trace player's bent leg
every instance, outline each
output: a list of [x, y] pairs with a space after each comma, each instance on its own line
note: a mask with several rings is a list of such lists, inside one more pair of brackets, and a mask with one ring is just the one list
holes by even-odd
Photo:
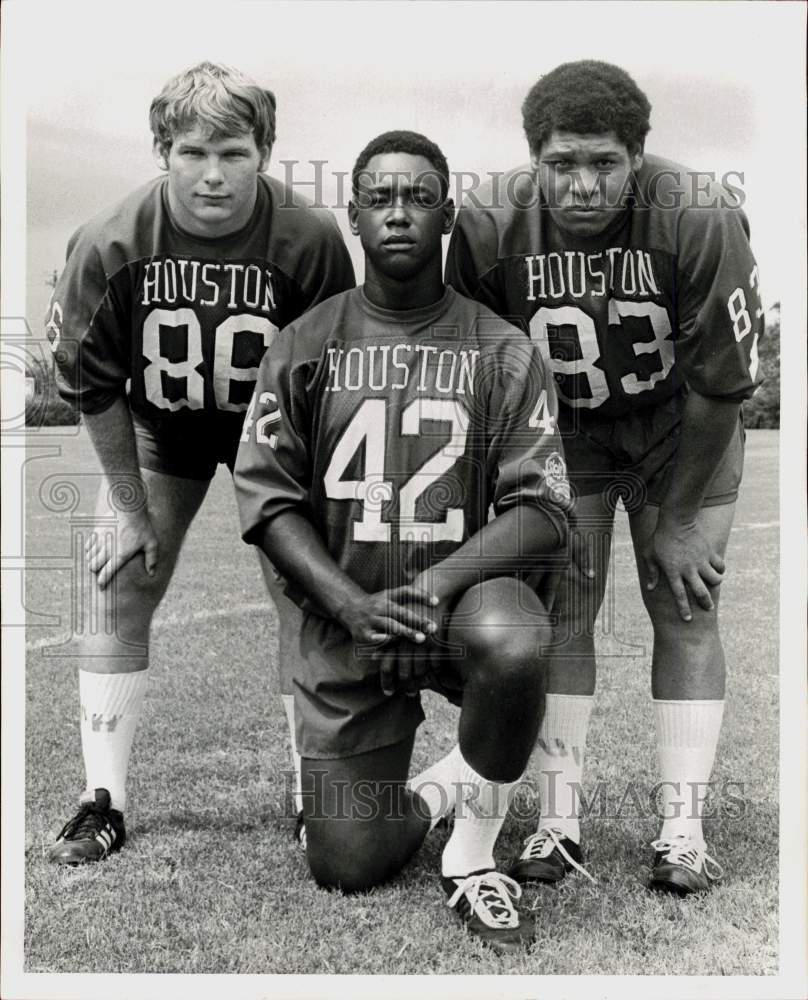
[[577, 531], [583, 536], [591, 555], [595, 576], [588, 579], [572, 561], [560, 583], [553, 611], [556, 621], [548, 663], [548, 693], [568, 695], [591, 696], [595, 691], [596, 671], [594, 644], [594, 626], [605, 594], [610, 558], [615, 507], [613, 498], [606, 492], [580, 496], [576, 500]]
[[[719, 587], [709, 588], [715, 609], [705, 612], [690, 595], [692, 621], [682, 621], [669, 587], [663, 577], [653, 591], [641, 588], [654, 631], [652, 682], [660, 780], [660, 796], [663, 821], [659, 835], [652, 845], [656, 850], [650, 886], [684, 895], [709, 888], [710, 882], [722, 875], [720, 867], [706, 852], [702, 823], [704, 800], [713, 765], [723, 716], [726, 666], [718, 622]], [[701, 530], [713, 549], [724, 556], [734, 516], [734, 503], [703, 507], [697, 520]], [[645, 572], [641, 554], [657, 525], [658, 508], [648, 505], [631, 517], [631, 530], [641, 582]]]
[[546, 649], [551, 639], [550, 618], [540, 600], [532, 590], [515, 578], [504, 577], [490, 580], [469, 589], [455, 605], [446, 633], [447, 643], [464, 651], [457, 667], [463, 679], [463, 702], [459, 724], [459, 741], [461, 752], [470, 765], [494, 781], [511, 782], [520, 778], [535, 743], [544, 701]]
[[349, 893], [367, 890], [395, 876], [421, 845], [429, 825], [426, 807], [405, 785], [415, 735], [392, 745], [342, 759], [322, 759], [302, 758], [304, 813], [307, 835], [307, 858], [312, 875], [320, 886]]
[[278, 636], [277, 657], [280, 699], [286, 716], [293, 770], [292, 804], [297, 816], [295, 835], [298, 845], [304, 850], [306, 845], [306, 833], [303, 819], [301, 759], [297, 749], [293, 687], [294, 666], [297, 660], [302, 616], [301, 610], [286, 596], [282, 579], [262, 551], [256, 549], [267, 591], [276, 609], [278, 622]]
[[498, 950], [514, 950], [532, 942], [535, 933], [533, 920], [519, 913], [515, 905], [522, 891], [506, 874], [496, 871], [493, 849], [508, 809], [509, 794], [522, 773], [535, 743], [543, 709], [546, 649], [552, 634], [549, 616], [534, 590], [513, 578], [496, 578], [468, 590], [455, 605], [445, 637], [448, 643], [463, 653], [456, 666], [462, 679], [463, 693], [456, 758], [457, 771], [453, 793], [456, 820], [442, 856], [443, 885], [449, 904], [463, 921], [467, 931]]
[[[159, 544], [158, 561], [154, 577], [147, 574], [140, 554], [123, 566], [106, 589], [100, 590], [92, 573], [78, 601], [82, 611], [75, 640], [78, 646], [82, 746], [86, 773], [86, 786], [78, 812], [64, 826], [51, 850], [50, 859], [64, 865], [99, 860], [122, 847], [127, 839], [122, 815], [126, 804], [126, 779], [130, 752], [145, 693], [148, 661], [149, 628], [153, 614], [168, 585], [186, 532], [204, 496], [209, 482], [183, 479], [145, 470], [142, 474], [147, 491], [150, 517]], [[97, 503], [98, 529], [115, 531], [114, 511], [109, 508], [109, 488], [104, 483]]]
[[541, 810], [536, 832], [525, 840], [522, 851], [508, 872], [521, 883], [557, 883], [572, 869], [582, 870], [581, 836], [578, 813], [587, 733], [594, 697], [596, 674], [594, 633], [597, 616], [604, 597], [608, 574], [614, 515], [614, 499], [607, 493], [578, 496], [576, 503], [578, 530], [583, 535], [592, 558], [595, 577], [589, 580], [572, 562], [561, 581], [553, 611], [556, 618], [552, 645], [549, 650], [546, 708], [539, 732], [536, 759], [538, 771]]
[[[720, 587], [709, 588], [716, 610], [705, 611], [690, 597], [692, 622], [682, 621], [666, 581], [662, 578], [653, 591], [641, 586], [642, 596], [654, 630], [654, 646], [652, 666], [652, 689], [654, 698], [675, 700], [690, 699], [720, 699], [724, 697], [725, 665], [719, 634], [717, 609]], [[698, 518], [698, 526], [710, 545], [723, 557], [725, 553], [734, 517], [735, 503], [703, 507]], [[630, 517], [631, 532], [640, 581], [645, 581], [645, 568], [642, 561], [642, 551], [656, 528], [659, 508], [647, 504], [642, 510]]]
[[[209, 481], [188, 479], [143, 469], [142, 474], [147, 493], [149, 516], [159, 544], [157, 565], [153, 577], [146, 572], [142, 556], [138, 554], [122, 566], [106, 589], [99, 589], [94, 574], [88, 573], [87, 592], [82, 596], [81, 607], [83, 612], [78, 639], [81, 668], [100, 673], [128, 672], [145, 669], [148, 664], [148, 633], [152, 617], [169, 584], [185, 535], [207, 492]], [[110, 502], [110, 490], [105, 480], [100, 490], [96, 507], [97, 530], [115, 533], [118, 527], [117, 512]], [[107, 627], [96, 627], [103, 622]]]

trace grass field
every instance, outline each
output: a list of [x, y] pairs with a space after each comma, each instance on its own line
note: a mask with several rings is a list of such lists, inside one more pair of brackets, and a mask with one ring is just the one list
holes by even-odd
[[[724, 882], [705, 898], [686, 901], [651, 894], [644, 888], [651, 840], [658, 831], [647, 805], [655, 769], [649, 674], [650, 632], [638, 594], [625, 516], [619, 515], [613, 562], [613, 602], [600, 642], [600, 676], [589, 741], [585, 794], [603, 782], [601, 804], [582, 824], [587, 866], [599, 884], [571, 877], [558, 889], [527, 890], [524, 902], [537, 914], [538, 938], [530, 953], [500, 959], [465, 937], [444, 902], [437, 878], [444, 833], [434, 834], [396, 882], [363, 896], [346, 898], [316, 889], [293, 841], [285, 797], [286, 739], [275, 665], [275, 620], [263, 592], [255, 556], [239, 539], [230, 477], [219, 474], [191, 533], [154, 628], [149, 690], [130, 768], [127, 848], [101, 865], [68, 870], [47, 864], [45, 852], [83, 788], [75, 663], [48, 645], [64, 640], [70, 627], [71, 535], [91, 509], [97, 480], [85, 435], [37, 434], [37, 443], [58, 443], [61, 456], [30, 461], [27, 479], [28, 557], [38, 568], [27, 575], [27, 609], [51, 617], [50, 624], [28, 628], [26, 750], [26, 967], [29, 972], [324, 973], [441, 973], [771, 975], [777, 971], [778, 525], [776, 432], [753, 431], [748, 436], [746, 474], [730, 548], [721, 612], [729, 672], [725, 722], [714, 779], [718, 782], [708, 844], [727, 872]], [[412, 766], [418, 770], [453, 746], [456, 710], [429, 694]], [[534, 825], [529, 816], [510, 817], [497, 844], [497, 857], [509, 859]], [[72, 480], [79, 493], [75, 510], [54, 487], [58, 480]]]

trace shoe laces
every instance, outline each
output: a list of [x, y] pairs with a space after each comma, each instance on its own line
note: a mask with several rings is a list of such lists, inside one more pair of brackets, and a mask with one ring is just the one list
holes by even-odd
[[473, 874], [463, 878], [448, 901], [448, 906], [454, 907], [464, 894], [467, 898], [472, 911], [487, 927], [494, 929], [519, 928], [519, 916], [513, 902], [521, 897], [521, 888], [517, 882], [502, 872], [492, 872]]
[[597, 880], [579, 863], [570, 855], [561, 842], [564, 835], [560, 828], [542, 828], [536, 833], [526, 838], [524, 842], [525, 847], [521, 855], [522, 860], [539, 860], [547, 858], [556, 850], [560, 853], [563, 858], [576, 870], [582, 874], [595, 885]]
[[713, 858], [707, 854], [705, 845], [691, 836], [683, 835], [677, 835], [672, 837], [658, 839], [652, 842], [651, 846], [654, 850], [663, 854], [663, 860], [670, 863], [680, 865], [693, 871], [699, 875], [702, 871], [712, 881], [720, 880], [724, 873], [720, 864]]
[[77, 814], [65, 824], [57, 839], [69, 839], [73, 840], [94, 839], [97, 834], [109, 824], [105, 813], [99, 809], [96, 803], [91, 802], [82, 804]]

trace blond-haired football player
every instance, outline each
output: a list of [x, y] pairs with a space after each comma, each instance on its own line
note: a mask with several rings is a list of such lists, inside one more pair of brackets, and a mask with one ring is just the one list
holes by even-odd
[[[82, 627], [79, 666], [82, 742], [87, 781], [78, 812], [65, 825], [49, 855], [56, 862], [70, 864], [101, 859], [125, 843], [126, 778], [129, 755], [146, 688], [150, 622], [172, 576], [181, 545], [219, 463], [233, 468], [239, 436], [261, 357], [279, 330], [318, 302], [354, 286], [353, 266], [331, 213], [305, 204], [282, 184], [264, 173], [275, 140], [276, 102], [273, 94], [234, 69], [205, 61], [169, 80], [150, 106], [155, 155], [163, 173], [81, 227], [70, 241], [65, 267], [54, 293], [48, 323], [63, 396], [78, 403], [105, 479], [96, 513], [108, 523], [111, 502], [115, 531], [96, 531], [87, 553], [95, 593], [88, 605], [115, 622], [114, 634]], [[283, 632], [297, 629], [297, 611], [278, 591], [270, 565], [263, 572], [278, 604]]]

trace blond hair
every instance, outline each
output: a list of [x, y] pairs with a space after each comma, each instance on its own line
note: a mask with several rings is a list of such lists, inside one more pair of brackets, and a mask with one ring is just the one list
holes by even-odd
[[276, 99], [272, 91], [262, 88], [241, 72], [227, 66], [205, 61], [179, 74], [168, 81], [150, 106], [150, 124], [156, 146], [163, 155], [168, 154], [175, 136], [199, 126], [208, 129], [208, 138], [215, 141], [252, 131], [257, 147], [271, 149], [276, 137], [275, 124]]

